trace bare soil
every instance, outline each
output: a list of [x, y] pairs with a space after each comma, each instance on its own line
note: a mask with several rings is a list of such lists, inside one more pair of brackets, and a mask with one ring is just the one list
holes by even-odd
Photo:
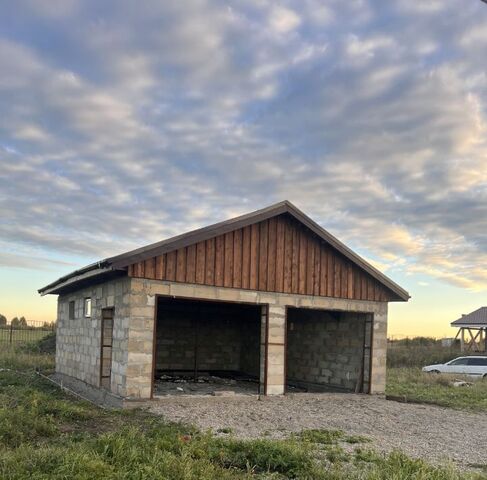
[[265, 436], [269, 438], [282, 438], [305, 429], [339, 429], [349, 434], [366, 436], [371, 440], [370, 447], [386, 452], [398, 449], [413, 457], [422, 458], [433, 463], [452, 461], [462, 468], [487, 464], [487, 413], [476, 413], [456, 410], [430, 405], [405, 404], [387, 400], [383, 397], [336, 393], [324, 393], [318, 394], [301, 393], [277, 397], [264, 397], [261, 401], [254, 397], [237, 396], [228, 398], [210, 397], [165, 397], [151, 403], [149, 408], [154, 413], [163, 415], [167, 420], [190, 422], [205, 430], [231, 429], [236, 436], [242, 438], [253, 438]]
[[225, 378], [212, 375], [200, 375], [196, 382], [191, 378], [175, 375], [164, 375], [155, 382], [155, 389], [154, 393], [157, 397], [162, 396], [167, 396], [208, 395], [212, 395], [220, 393], [232, 393], [236, 395], [258, 395], [258, 382], [252, 381], [245, 379]]

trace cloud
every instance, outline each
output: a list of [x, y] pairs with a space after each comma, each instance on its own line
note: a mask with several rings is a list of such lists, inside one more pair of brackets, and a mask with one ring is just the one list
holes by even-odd
[[276, 32], [281, 33], [287, 33], [297, 28], [301, 22], [300, 18], [294, 10], [280, 6], [276, 6], [271, 10], [270, 21], [270, 25]]
[[134, 8], [132, 1], [84, 2], [72, 0], [55, 6], [28, 1], [16, 6], [15, 17], [0, 5], [0, 17], [11, 20], [0, 36], [0, 110], [0, 247], [4, 264], [48, 268], [46, 261], [92, 261], [287, 198], [317, 219], [325, 227], [392, 274], [425, 274], [466, 289], [487, 289], [487, 98], [484, 63], [485, 5], [473, 1], [459, 10], [454, 2], [379, 2], [372, 0], [326, 3], [310, 0], [276, 4], [260, 0], [231, 4], [198, 0], [183, 2], [147, 2]]
[[55, 271], [61, 268], [71, 267], [72, 268], [76, 266], [76, 263], [69, 262], [65, 262], [53, 259], [38, 257], [24, 256], [26, 255], [11, 254], [0, 252], [0, 267], [8, 267], [39, 270], [48, 270]]

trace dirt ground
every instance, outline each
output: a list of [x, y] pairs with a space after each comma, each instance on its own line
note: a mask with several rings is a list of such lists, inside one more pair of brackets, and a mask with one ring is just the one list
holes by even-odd
[[368, 436], [372, 441], [370, 446], [382, 451], [400, 450], [413, 457], [419, 457], [435, 463], [451, 460], [463, 468], [487, 464], [487, 413], [472, 413], [428, 405], [406, 404], [386, 400], [382, 397], [335, 393], [310, 394], [300, 393], [279, 397], [267, 397], [262, 400], [252, 397], [234, 397], [224, 398], [214, 397], [172, 398], [168, 397], [151, 403], [150, 410], [170, 420], [190, 422], [204, 430], [211, 429], [231, 428], [235, 435], [242, 438], [253, 438], [263, 436], [270, 438], [283, 438], [291, 433], [313, 428], [340, 429], [347, 433]]
[[240, 395], [257, 395], [259, 387], [258, 382], [254, 382], [247, 379], [243, 380], [231, 378], [225, 378], [209, 375], [201, 376], [195, 381], [187, 377], [174, 375], [163, 375], [162, 378], [156, 381], [154, 394], [157, 396], [206, 395], [212, 395], [218, 392], [225, 393], [229, 392]]

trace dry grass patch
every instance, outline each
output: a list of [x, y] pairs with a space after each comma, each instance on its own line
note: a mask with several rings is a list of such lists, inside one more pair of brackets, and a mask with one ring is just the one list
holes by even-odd
[[[457, 375], [451, 375], [424, 373], [418, 368], [389, 368], [387, 374], [387, 394], [406, 397], [408, 401], [412, 401], [430, 403], [448, 407], [478, 411], [483, 411], [487, 412], [487, 380], [478, 379], [474, 381], [470, 378]], [[470, 383], [470, 386], [455, 387], [452, 383], [454, 379], [460, 379]]]

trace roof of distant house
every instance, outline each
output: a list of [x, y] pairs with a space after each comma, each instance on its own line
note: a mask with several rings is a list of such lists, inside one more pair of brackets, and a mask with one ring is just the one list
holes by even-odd
[[480, 307], [480, 308], [468, 314], [464, 315], [460, 318], [451, 323], [451, 326], [473, 326], [471, 327], [479, 326], [483, 326], [487, 327], [487, 307]]

